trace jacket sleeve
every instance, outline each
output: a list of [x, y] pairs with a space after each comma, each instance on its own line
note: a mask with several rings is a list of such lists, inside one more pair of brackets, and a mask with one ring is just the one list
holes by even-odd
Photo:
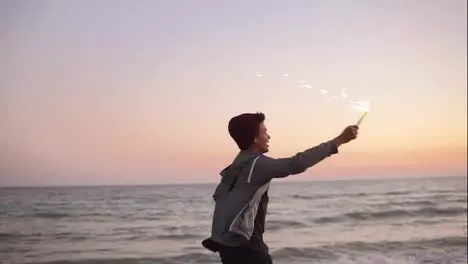
[[292, 175], [301, 173], [333, 154], [339, 153], [336, 144], [332, 141], [328, 141], [306, 150], [298, 153], [292, 157], [275, 159], [263, 155], [257, 160], [256, 165], [252, 173], [251, 183], [255, 184], [263, 184], [275, 178], [283, 178]]

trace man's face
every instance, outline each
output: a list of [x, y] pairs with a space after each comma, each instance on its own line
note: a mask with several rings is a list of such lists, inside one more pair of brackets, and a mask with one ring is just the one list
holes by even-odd
[[269, 151], [269, 141], [270, 137], [267, 132], [267, 129], [264, 123], [261, 123], [259, 126], [259, 133], [255, 139], [254, 143], [255, 147], [255, 149], [262, 153], [265, 153]]

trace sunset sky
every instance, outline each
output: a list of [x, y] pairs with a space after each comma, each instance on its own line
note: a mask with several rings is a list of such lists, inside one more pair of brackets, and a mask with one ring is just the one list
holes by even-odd
[[[356, 123], [361, 113], [352, 109], [346, 101], [332, 98], [343, 90], [354, 100], [370, 100], [370, 110], [361, 127], [359, 139], [341, 148], [340, 153], [290, 180], [444, 176], [466, 176], [467, 138], [467, 2], [463, 0], [361, 0], [221, 1], [217, 0], [79, 1], [8, 1], [0, 1], [0, 137], [0, 186], [11, 185], [146, 184], [219, 181], [219, 172], [236, 156], [237, 148], [226, 131], [229, 118], [243, 112], [264, 112], [267, 117], [266, 124], [272, 137], [270, 157], [285, 157], [335, 137], [345, 126]], [[313, 88], [296, 87], [300, 79]], [[326, 89], [330, 93], [322, 96], [320, 89]]]

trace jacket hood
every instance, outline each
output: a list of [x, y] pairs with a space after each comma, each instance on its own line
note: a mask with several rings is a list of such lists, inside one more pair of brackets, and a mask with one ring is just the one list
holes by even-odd
[[251, 151], [245, 150], [241, 151], [240, 151], [234, 159], [232, 163], [221, 171], [220, 174], [223, 177], [227, 176], [231, 174], [236, 173], [247, 164], [254, 158], [258, 156], [260, 154]]

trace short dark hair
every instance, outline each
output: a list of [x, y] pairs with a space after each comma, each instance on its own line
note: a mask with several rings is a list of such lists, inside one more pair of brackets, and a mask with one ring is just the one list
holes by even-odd
[[254, 138], [258, 135], [259, 131], [259, 125], [264, 122], [266, 116], [262, 113], [244, 113], [239, 115], [232, 118], [229, 122], [228, 128], [230, 136], [231, 136], [241, 150], [246, 150], [250, 148], [254, 142]]

